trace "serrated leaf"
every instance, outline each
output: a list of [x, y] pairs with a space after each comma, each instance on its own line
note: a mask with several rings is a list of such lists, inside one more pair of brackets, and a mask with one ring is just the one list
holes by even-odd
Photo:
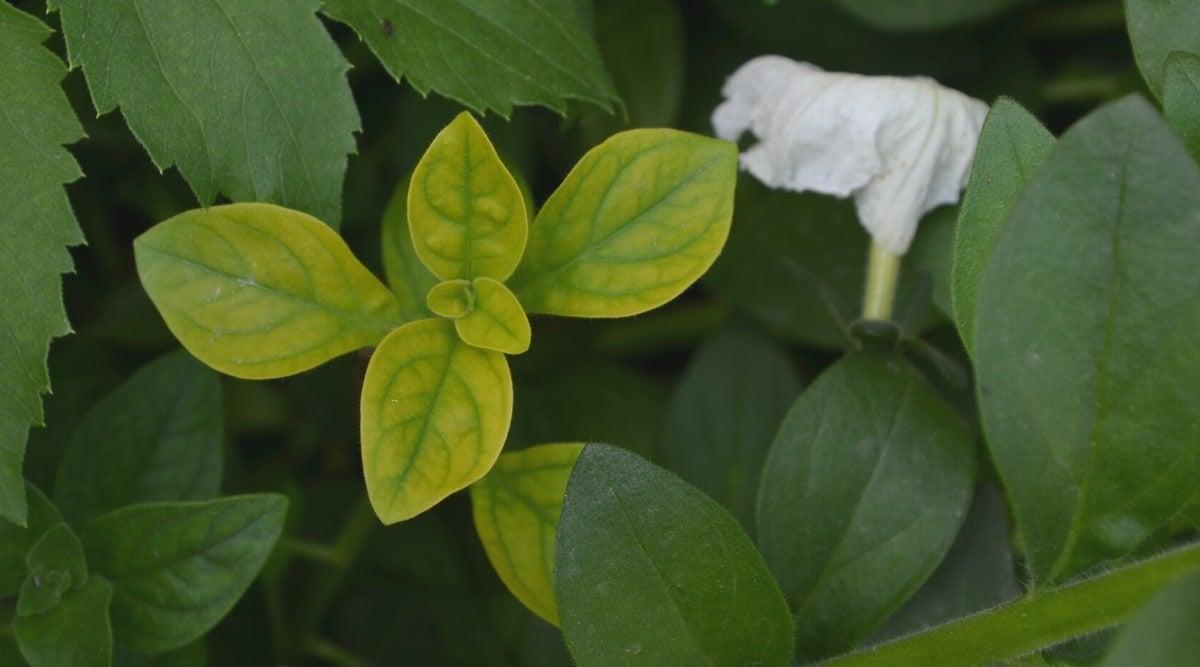
[[1192, 0], [1124, 0], [1126, 22], [1136, 62], [1149, 88], [1159, 99], [1163, 98], [1167, 74], [1167, 62], [1173, 51], [1200, 55], [1200, 32], [1195, 27], [1200, 24], [1200, 4]]
[[993, 107], [984, 122], [971, 172], [960, 210], [955, 234], [951, 289], [955, 321], [966, 349], [971, 353], [974, 349], [974, 322], [978, 283], [993, 247], [1027, 181], [1031, 178], [1055, 143], [1055, 138], [1037, 119], [1015, 102], [1002, 97]]
[[1040, 585], [1069, 578], [1102, 562], [1123, 557], [1196, 496], [1200, 477], [1200, 356], [1194, 354], [1200, 322], [1200, 275], [1195, 270], [1195, 249], [1200, 246], [1200, 169], [1154, 109], [1143, 99], [1133, 96], [1100, 108], [1065, 133], [1019, 199], [995, 245], [979, 285], [975, 338], [976, 376], [981, 416], [988, 445], [1008, 496], [1032, 572]]
[[473, 309], [462, 317], [455, 320], [455, 329], [462, 340], [473, 346], [510, 354], [520, 354], [528, 350], [531, 340], [531, 329], [529, 321], [517, 298], [501, 282], [488, 278], [476, 278], [472, 284], [474, 299]]
[[558, 530], [554, 570], [556, 597], [564, 637], [573, 659], [579, 666], [640, 664], [653, 665], [785, 665], [792, 654], [792, 624], [785, 601], [752, 542], [729, 513], [692, 486], [634, 454], [610, 445], [588, 444], [580, 455], [568, 484]]
[[76, 534], [64, 523], [60, 523], [44, 533], [28, 552], [25, 559], [28, 573], [21, 589], [16, 611], [20, 617], [43, 613], [58, 605], [63, 595], [69, 590], [83, 588], [88, 580], [88, 570], [82, 546]]
[[1157, 667], [1190, 667], [1200, 653], [1200, 634], [1195, 631], [1200, 619], [1200, 575], [1192, 574], [1163, 588], [1119, 631], [1108, 653], [1100, 663], [1101, 667], [1139, 667], [1150, 665]]
[[512, 382], [507, 362], [500, 353], [473, 348], [460, 340], [447, 320], [429, 319], [403, 325], [383, 340], [376, 349], [366, 370], [360, 406], [362, 455], [368, 495], [375, 512], [384, 523], [391, 524], [417, 515], [487, 474], [501, 451], [512, 416]]
[[155, 226], [134, 240], [134, 248], [140, 280], [171, 331], [194, 356], [222, 373], [249, 379], [281, 377], [305, 371], [343, 353], [375, 344], [402, 321], [396, 299], [354, 256], [338, 234], [309, 215], [268, 204], [235, 204], [185, 212]]
[[893, 0], [835, 0], [839, 5], [868, 24], [889, 30], [935, 30], [961, 24], [977, 23], [1034, 0], [906, 0], [900, 3]]
[[969, 507], [975, 478], [973, 439], [966, 425], [923, 377], [897, 352], [868, 351], [849, 355], [828, 368], [795, 402], [782, 425], [767, 457], [759, 490], [757, 513], [758, 544], [794, 610], [797, 627], [797, 656], [805, 660], [819, 659], [848, 648], [868, 635], [928, 579], [950, 547]]
[[426, 296], [426, 306], [429, 311], [439, 316], [450, 319], [456, 319], [466, 316], [475, 308], [475, 292], [470, 280], [462, 279], [455, 279], [441, 282], [433, 286]]
[[55, 485], [55, 499], [62, 512], [80, 526], [96, 515], [137, 502], [212, 499], [219, 491], [223, 466], [222, 444], [224, 423], [221, 389], [217, 375], [183, 351], [175, 351], [149, 363], [92, 408], [79, 423], [64, 454]]
[[49, 529], [61, 523], [63, 519], [57, 509], [43, 493], [31, 484], [26, 483], [26, 495], [29, 499], [27, 527], [20, 526], [0, 518], [0, 599], [17, 594], [26, 574], [26, 554]]
[[1180, 134], [1194, 159], [1200, 161], [1200, 54], [1191, 54], [1179, 52], [1171, 54], [1167, 61], [1163, 105], [1165, 115], [1175, 130]]
[[558, 624], [553, 577], [555, 536], [570, 473], [583, 448], [582, 443], [537, 445], [521, 451], [502, 454], [491, 471], [471, 487], [474, 522], [488, 558], [507, 587], [525, 606], [549, 623]]
[[477, 121], [468, 113], [462, 112], [437, 135], [413, 171], [408, 193], [408, 222], [416, 254], [429, 269], [442, 280], [488, 277], [503, 281], [510, 276], [520, 260], [526, 241], [528, 223], [523, 194]]
[[231, 609], [257, 575], [282, 531], [288, 500], [276, 494], [254, 494], [197, 502], [155, 503], [129, 506], [97, 517], [83, 529], [83, 542], [92, 570], [113, 583], [112, 622], [117, 643], [142, 652], [161, 652], [183, 646], [204, 634]]
[[72, 261], [66, 247], [84, 243], [63, 186], [83, 175], [73, 158], [62, 146], [85, 136], [59, 84], [68, 71], [55, 55], [41, 45], [51, 31], [37, 19], [0, 2], [0, 171], [0, 268], [0, 283], [5, 284], [5, 296], [0, 305], [0, 518], [24, 525], [27, 515], [22, 466], [29, 427], [44, 422], [40, 395], [51, 389], [46, 362], [51, 339], [71, 331], [62, 302], [60, 274], [72, 271]]
[[675, 130], [643, 129], [618, 133], [587, 153], [545, 203], [531, 227], [524, 259], [508, 284], [528, 312], [585, 317], [622, 317], [654, 309], [679, 295], [709, 268], [723, 247], [729, 231], [737, 169], [737, 150], [734, 144]]
[[65, 664], [74, 667], [107, 667], [112, 662], [113, 636], [109, 610], [113, 594], [113, 586], [102, 577], [93, 576], [83, 589], [67, 593], [58, 606], [44, 613], [14, 619], [13, 631], [22, 655], [32, 667], [60, 667]]
[[59, 10], [71, 65], [82, 67], [96, 111], [102, 115], [119, 107], [128, 125], [160, 170], [175, 164], [204, 206], [221, 194], [235, 201], [266, 201], [306, 211], [336, 226], [341, 216], [341, 194], [347, 154], [356, 151], [353, 133], [362, 129], [345, 74], [349, 66], [314, 13], [320, 4], [318, 0], [213, 0], [209, 2], [171, 3], [112, 0], [97, 5], [86, 0], [49, 0], [48, 9]]
[[411, 321], [427, 317], [431, 314], [426, 305], [426, 298], [429, 291], [439, 280], [421, 261], [414, 248], [407, 217], [407, 201], [410, 179], [405, 179], [394, 192], [385, 210], [381, 224], [381, 239], [383, 266], [388, 285], [396, 296], [403, 321]]
[[612, 111], [620, 102], [591, 34], [586, 6], [575, 7], [567, 0], [325, 0], [323, 13], [354, 28], [396, 80], [404, 78], [423, 96], [432, 91], [451, 98], [479, 112], [494, 111], [507, 118], [515, 105], [539, 104], [564, 114], [568, 100], [579, 99]]

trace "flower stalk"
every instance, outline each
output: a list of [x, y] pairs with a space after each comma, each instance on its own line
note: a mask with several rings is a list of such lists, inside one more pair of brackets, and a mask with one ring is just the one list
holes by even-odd
[[893, 311], [900, 269], [900, 256], [892, 252], [880, 242], [873, 240], [870, 247], [867, 268], [866, 284], [863, 303], [862, 318], [868, 320], [890, 320]]

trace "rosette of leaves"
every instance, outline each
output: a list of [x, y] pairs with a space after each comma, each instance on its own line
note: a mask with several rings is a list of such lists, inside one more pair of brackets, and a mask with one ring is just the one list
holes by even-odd
[[385, 267], [391, 290], [360, 263], [333, 229], [306, 214], [267, 204], [238, 204], [187, 211], [158, 225], [135, 240], [135, 253], [140, 280], [171, 331], [194, 356], [221, 372], [244, 378], [276, 378], [302, 372], [349, 351], [375, 346], [364, 376], [361, 403], [362, 456], [368, 494], [379, 519], [388, 524], [411, 518], [483, 477], [496, 464], [512, 418], [513, 390], [506, 355], [523, 353], [532, 342], [527, 313], [583, 317], [622, 317], [651, 310], [678, 296], [708, 269], [725, 243], [731, 221], [737, 156], [734, 144], [674, 130], [644, 128], [614, 135], [582, 157], [531, 222], [523, 192], [474, 118], [463, 112], [438, 134], [413, 171], [403, 202], [397, 196], [384, 220]]

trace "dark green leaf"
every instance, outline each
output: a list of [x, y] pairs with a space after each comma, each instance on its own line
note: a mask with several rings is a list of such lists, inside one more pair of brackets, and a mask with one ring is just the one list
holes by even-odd
[[28, 574], [22, 586], [17, 608], [18, 615], [25, 616], [42, 613], [58, 605], [64, 593], [72, 589], [81, 589], [88, 581], [88, 571], [81, 543], [75, 533], [63, 522], [46, 532], [30, 550], [25, 558]]
[[1200, 327], [1200, 274], [1195, 271], [1195, 253], [1200, 244], [1200, 170], [1158, 114], [1140, 97], [1129, 97], [1099, 109], [1065, 133], [1018, 201], [993, 250], [979, 285], [975, 337], [978, 389], [984, 432], [1011, 504], [1033, 574], [1043, 584], [1073, 576], [1101, 562], [1123, 557], [1195, 497], [1200, 481], [1200, 365], [1195, 333]]
[[438, 283], [437, 277], [425, 266], [417, 255], [409, 228], [407, 210], [407, 197], [410, 179], [405, 178], [389, 200], [381, 224], [381, 243], [383, 266], [388, 285], [396, 297], [399, 304], [401, 317], [407, 322], [428, 317], [432, 314], [426, 306], [426, 297], [432, 287]]
[[1200, 54], [1173, 53], [1167, 61], [1166, 76], [1164, 91], [1164, 112], [1169, 122], [1181, 136], [1195, 159], [1200, 160]]
[[58, 510], [40, 490], [30, 484], [26, 484], [26, 496], [29, 501], [27, 527], [18, 526], [4, 519], [0, 519], [0, 598], [16, 595], [26, 575], [26, 554], [48, 530], [64, 520]]
[[665, 421], [662, 443], [662, 457], [665, 466], [729, 508], [749, 532], [753, 524], [758, 485], [767, 451], [785, 413], [800, 391], [800, 381], [790, 358], [767, 337], [747, 328], [725, 330], [706, 342], [691, 361], [674, 393]]
[[40, 395], [51, 389], [46, 362], [51, 339], [70, 332], [62, 300], [60, 274], [73, 270], [67, 247], [84, 242], [62, 185], [83, 175], [75, 161], [62, 146], [85, 136], [59, 84], [67, 70], [54, 54], [40, 45], [51, 32], [43, 23], [5, 3], [0, 4], [0, 128], [0, 244], [0, 283], [6, 287], [0, 306], [0, 519], [25, 524], [26, 512], [22, 464], [29, 427], [44, 422]]
[[971, 173], [961, 206], [955, 235], [951, 290], [955, 322], [968, 352], [973, 352], [974, 320], [979, 280], [998, 236], [1024, 187], [1054, 145], [1054, 136], [1017, 103], [1002, 97], [988, 114], [981, 132]]
[[757, 516], [759, 545], [796, 613], [798, 655], [811, 660], [849, 648], [879, 625], [927, 579], [948, 551], [965, 516], [972, 494], [975, 466], [971, 434], [956, 413], [900, 355], [882, 351], [851, 354], [829, 368], [799, 398], [789, 412], [770, 451], [761, 481]]
[[792, 652], [792, 629], [785, 602], [753, 544], [728, 512], [686, 482], [628, 452], [611, 446], [594, 444], [586, 446], [571, 475], [559, 524], [554, 572], [561, 627], [572, 658], [582, 667], [634, 664], [657, 665], [784, 665]]
[[1167, 587], [1148, 602], [1119, 632], [1106, 658], [1102, 663], [1103, 667], [1139, 667], [1150, 665], [1157, 667], [1192, 667], [1200, 653], [1200, 633], [1195, 631], [1200, 625], [1200, 575], [1193, 574]]
[[89, 411], [75, 431], [60, 466], [55, 487], [55, 499], [64, 514], [80, 526], [98, 514], [139, 502], [210, 499], [219, 492], [222, 470], [223, 413], [220, 383], [217, 375], [180, 349], [145, 366]]
[[882, 28], [896, 30], [933, 30], [958, 24], [979, 22], [1022, 4], [1028, 4], [1032, 0], [902, 0], [835, 0], [844, 8], [868, 23]]
[[84, 528], [83, 541], [93, 571], [110, 579], [115, 587], [112, 613], [117, 642], [131, 649], [153, 653], [177, 648], [201, 636], [228, 612], [261, 569], [282, 529], [287, 503], [284, 497], [272, 494], [255, 494], [208, 501], [134, 505], [99, 516]]
[[67, 593], [56, 608], [41, 614], [19, 617], [14, 621], [13, 630], [21, 653], [32, 667], [60, 667], [66, 665], [73, 667], [106, 667], [111, 664], [113, 637], [109, 614], [109, 606], [113, 596], [113, 586], [101, 577], [93, 577], [83, 589]]
[[1124, 0], [1127, 26], [1136, 62], [1151, 91], [1161, 99], [1163, 95], [1167, 76], [1167, 62], [1172, 53], [1177, 51], [1200, 55], [1200, 30], [1196, 30], [1200, 22], [1200, 4], [1192, 0]]

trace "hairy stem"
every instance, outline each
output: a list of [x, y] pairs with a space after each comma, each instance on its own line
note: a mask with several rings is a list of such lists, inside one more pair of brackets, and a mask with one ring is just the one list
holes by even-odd
[[870, 249], [867, 268], [866, 284], [862, 315], [863, 319], [872, 320], [887, 320], [891, 318], [894, 304], [900, 268], [900, 256], [892, 253], [873, 239]]

